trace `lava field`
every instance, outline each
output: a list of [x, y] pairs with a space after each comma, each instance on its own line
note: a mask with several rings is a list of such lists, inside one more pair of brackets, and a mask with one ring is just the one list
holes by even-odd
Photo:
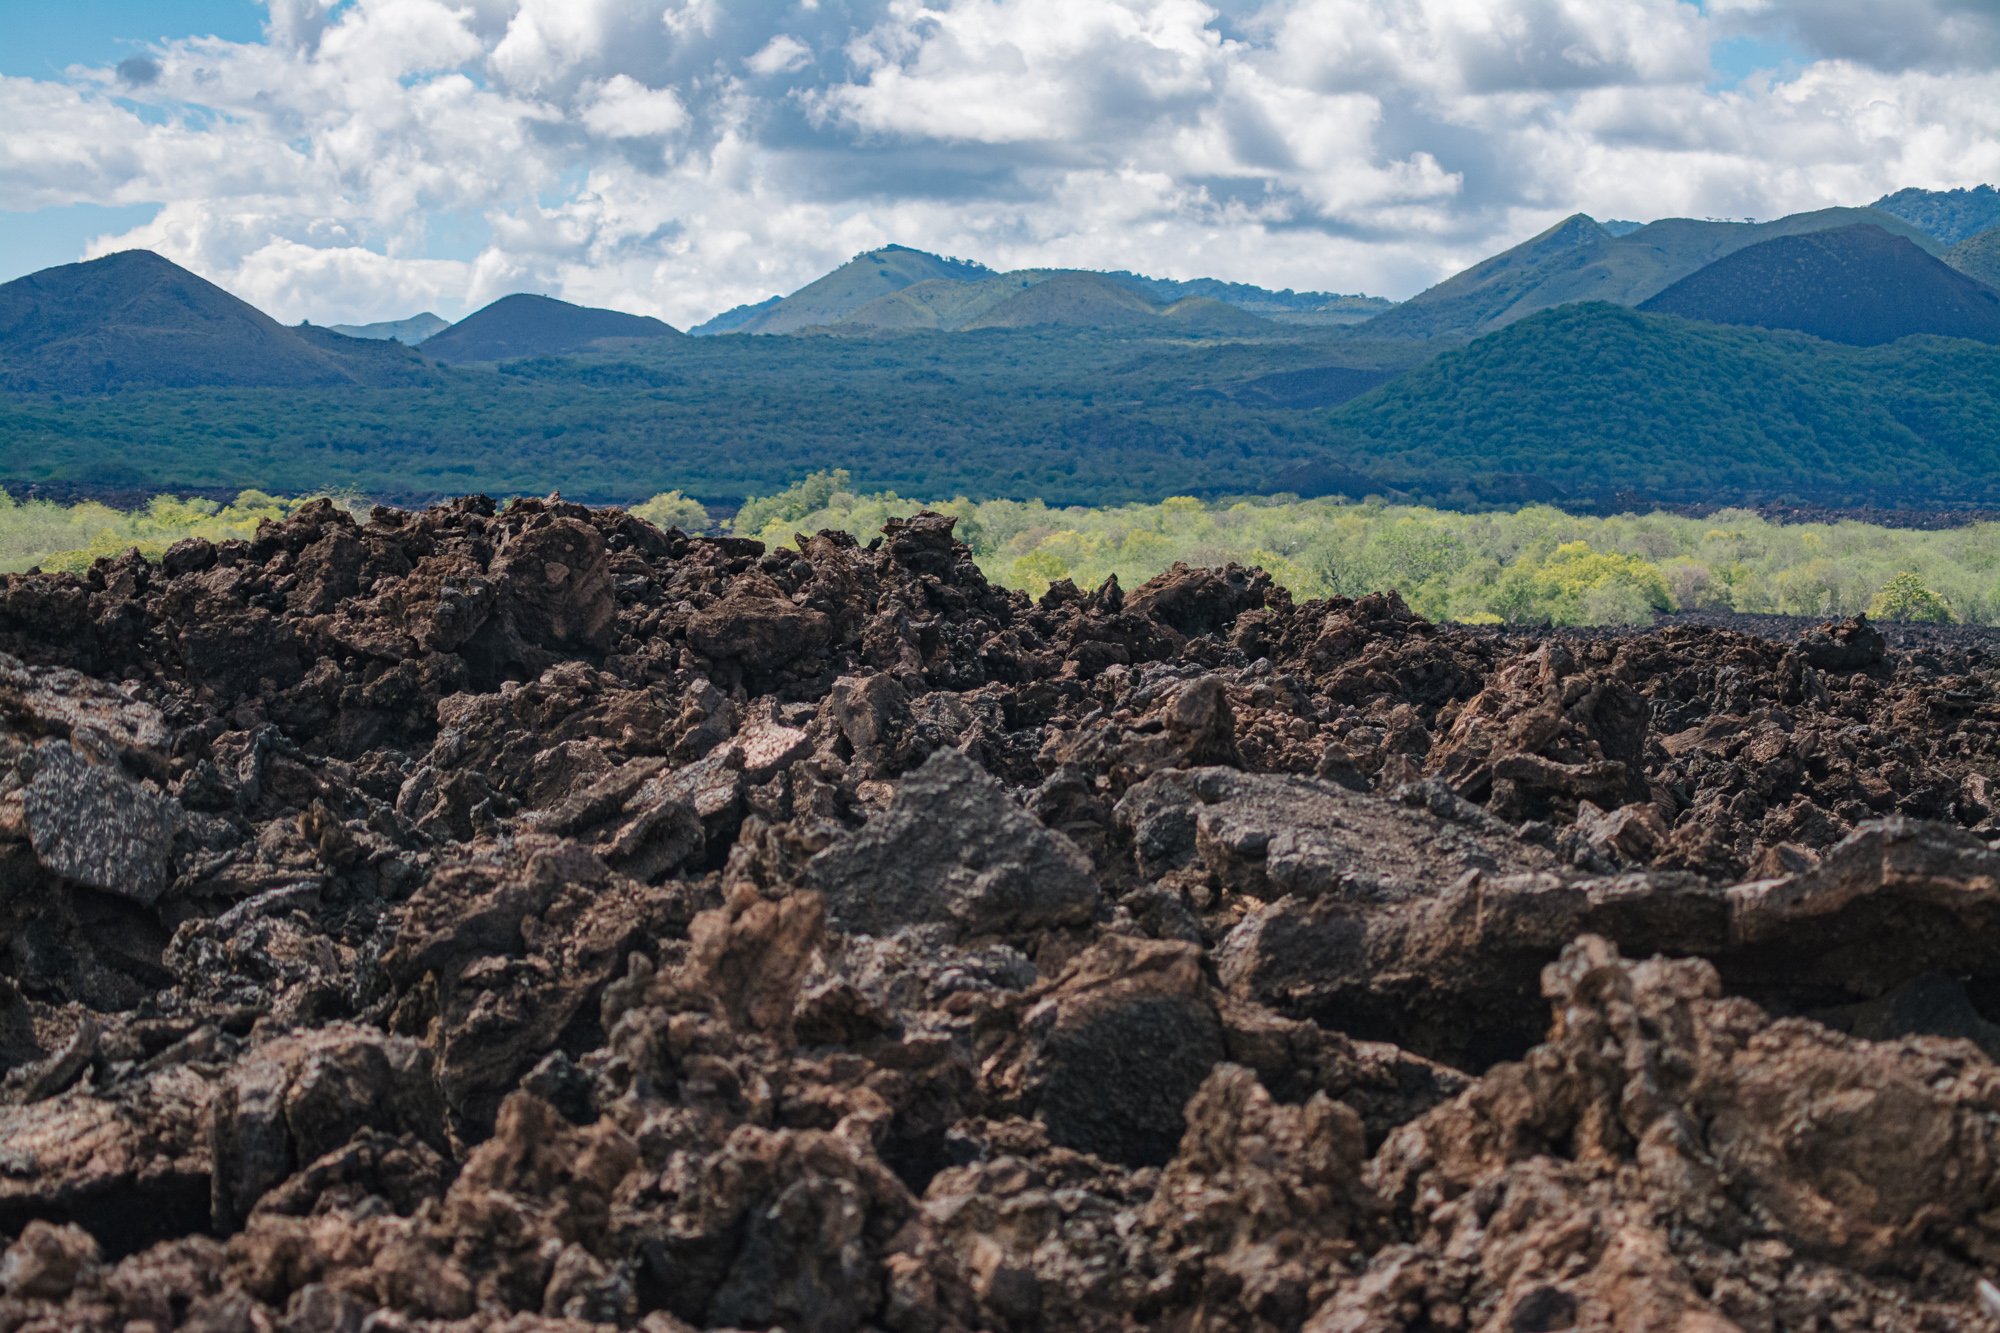
[[616, 509], [476, 499], [357, 521], [324, 503], [242, 541], [0, 580], [0, 1330], [1032, 1330], [1977, 1330], [1996, 1326], [2000, 1218], [2000, 638], [1866, 625], [1500, 633], [1427, 624], [1391, 595], [1298, 604], [1259, 571], [1174, 568], [1143, 586], [1025, 597], [987, 583], [943, 516], [919, 513], [866, 545], [826, 532], [786, 549], [660, 531]]

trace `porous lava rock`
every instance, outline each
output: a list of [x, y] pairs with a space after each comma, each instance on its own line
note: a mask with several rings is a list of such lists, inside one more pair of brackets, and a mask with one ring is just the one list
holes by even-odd
[[101, 560], [83, 575], [0, 575], [0, 1330], [892, 1330], [1690, 1330], [1985, 1328], [1979, 1284], [2000, 1271], [2000, 649], [1988, 631], [1893, 626], [1674, 622], [1652, 630], [1537, 631], [1429, 625], [1392, 594], [1298, 603], [1259, 570], [1170, 568], [1135, 588], [1056, 586], [1036, 601], [989, 584], [943, 514], [895, 519], [875, 542], [827, 531], [782, 547], [661, 531], [616, 509], [472, 497], [419, 512], [313, 504], [250, 538]]

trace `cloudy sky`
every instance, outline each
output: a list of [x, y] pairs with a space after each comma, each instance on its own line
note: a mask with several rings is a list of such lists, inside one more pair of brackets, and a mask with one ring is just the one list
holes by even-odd
[[853, 254], [891, 240], [1004, 267], [1059, 264], [1402, 297], [1577, 210], [1602, 218], [1761, 217], [1872, 199], [1894, 188], [2000, 182], [2000, 2], [1987, 0], [1028, 0], [0, 0], [0, 278], [123, 248], [154, 248], [287, 320], [392, 319], [428, 308], [452, 318], [509, 291], [527, 290], [694, 323], [732, 304], [791, 290]]

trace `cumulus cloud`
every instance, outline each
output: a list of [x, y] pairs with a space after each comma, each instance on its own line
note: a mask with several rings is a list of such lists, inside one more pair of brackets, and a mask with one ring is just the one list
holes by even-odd
[[752, 73], [766, 77], [799, 71], [812, 63], [814, 54], [806, 44], [786, 33], [779, 33], [755, 54], [744, 61], [745, 65]]
[[[1910, 0], [1890, 18], [1864, 0], [1153, 0], [271, 0], [263, 42], [170, 37], [113, 68], [78, 67], [55, 79], [0, 79], [0, 192], [17, 207], [157, 204], [153, 220], [122, 235], [78, 239], [92, 254], [139, 244], [160, 250], [287, 318], [329, 322], [464, 311], [514, 289], [694, 321], [732, 304], [791, 289], [858, 251], [892, 240], [1003, 265], [1068, 264], [1403, 296], [1576, 210], [1608, 217], [1763, 216], [1868, 199], [1904, 185], [1942, 187], [2000, 177], [2000, 22], [1989, 0]], [[1801, 53], [1782, 70], [1715, 87], [1715, 45], [1747, 36]]]

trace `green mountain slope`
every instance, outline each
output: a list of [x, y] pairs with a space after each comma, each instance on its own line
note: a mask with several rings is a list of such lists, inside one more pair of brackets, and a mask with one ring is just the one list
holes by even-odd
[[1163, 304], [1119, 276], [1075, 270], [1010, 271], [974, 283], [932, 279], [880, 297], [824, 328], [842, 334], [923, 331], [956, 332], [996, 328], [1060, 327], [1107, 330], [1148, 330], [1173, 336], [1272, 335], [1282, 332], [1274, 323], [1248, 311], [1209, 297], [1189, 296]]
[[1690, 275], [1639, 306], [1641, 310], [1718, 323], [1802, 331], [1832, 341], [1871, 347], [1918, 333], [2000, 343], [2000, 294], [1934, 258], [1904, 238], [1892, 236], [1870, 225], [1769, 240], [1736, 252]]
[[1969, 189], [1960, 188], [1947, 191], [1904, 189], [1877, 200], [1871, 207], [1913, 224], [1944, 246], [1954, 246], [2000, 225], [2000, 191], [1988, 184]]
[[[976, 263], [948, 259], [894, 244], [859, 256], [793, 294], [730, 310], [690, 330], [699, 336], [727, 333], [794, 333], [817, 328], [878, 332], [975, 328], [984, 315], [1026, 288], [1062, 276], [1073, 294], [1038, 298], [1025, 309], [1077, 306], [1076, 292], [1088, 287], [1110, 323], [1098, 327], [1119, 327], [1137, 308], [1110, 295], [1110, 289], [1123, 289], [1155, 309], [1172, 309], [1189, 300], [1212, 302], [1261, 318], [1305, 326], [1334, 326], [1358, 324], [1392, 307], [1392, 302], [1362, 295], [1282, 291], [1213, 279], [1167, 280], [1124, 271], [1108, 273], [1062, 269], [1029, 269], [1000, 273]], [[1219, 314], [1205, 304], [1186, 307], [1177, 319], [1184, 325], [1243, 332], [1265, 327]], [[1074, 323], [1062, 313], [1053, 323]], [[1001, 316], [1011, 323], [1019, 313]]]
[[316, 326], [304, 326], [292, 331], [303, 341], [338, 363], [355, 385], [373, 388], [407, 388], [433, 384], [438, 378], [437, 367], [413, 348], [396, 339], [358, 339]]
[[728, 332], [780, 334], [832, 323], [879, 298], [926, 281], [975, 282], [993, 276], [992, 270], [975, 263], [949, 259], [892, 244], [858, 256], [792, 294], [749, 309], [728, 312], [692, 330], [697, 334]]
[[1033, 270], [993, 276], [974, 282], [934, 278], [876, 298], [826, 327], [841, 332], [956, 331], [1048, 276], [1048, 271]]
[[405, 355], [385, 363], [368, 344], [335, 336], [304, 337], [200, 277], [149, 251], [128, 251], [83, 263], [48, 269], [0, 286], [0, 390], [79, 392], [138, 387], [245, 386], [304, 387], [403, 382], [414, 371]]
[[1157, 305], [1125, 285], [1098, 274], [1062, 271], [1028, 286], [961, 326], [966, 329], [1060, 326], [1107, 329], [1150, 325], [1159, 321], [1161, 310]]
[[1830, 502], [2000, 501], [2000, 348], [1958, 340], [1914, 337], [1883, 348], [1849, 348], [1798, 335], [1700, 324], [1595, 302], [1544, 312], [1442, 356], [1325, 416], [1327, 461], [1286, 478], [1288, 489], [1349, 489], [1355, 478], [1436, 495], [1462, 490], [1481, 499], [1595, 497], [1632, 493], [1656, 500], [1717, 502], [1785, 496]]
[[1383, 338], [1458, 336], [1479, 336], [1545, 309], [1588, 300], [1635, 306], [1677, 281], [1732, 252], [1773, 238], [1868, 223], [1936, 250], [1936, 243], [1904, 221], [1866, 209], [1829, 209], [1756, 224], [1667, 218], [1617, 236], [1584, 215], [1576, 215], [1522, 244], [1479, 263], [1368, 322], [1369, 335]]
[[642, 339], [682, 339], [686, 335], [657, 319], [623, 312], [578, 306], [540, 295], [514, 294], [492, 303], [420, 344], [424, 354], [447, 364], [492, 361], [583, 352], [611, 340]]
[[1395, 302], [1360, 294], [1341, 294], [1311, 291], [1275, 290], [1209, 278], [1186, 280], [1159, 279], [1122, 270], [1104, 275], [1134, 288], [1154, 301], [1169, 304], [1192, 298], [1207, 298], [1278, 322], [1334, 325], [1360, 323], [1393, 307]]
[[1959, 243], [1944, 255], [1945, 262], [1962, 273], [1990, 287], [2000, 290], [2000, 227], [1995, 227]]

